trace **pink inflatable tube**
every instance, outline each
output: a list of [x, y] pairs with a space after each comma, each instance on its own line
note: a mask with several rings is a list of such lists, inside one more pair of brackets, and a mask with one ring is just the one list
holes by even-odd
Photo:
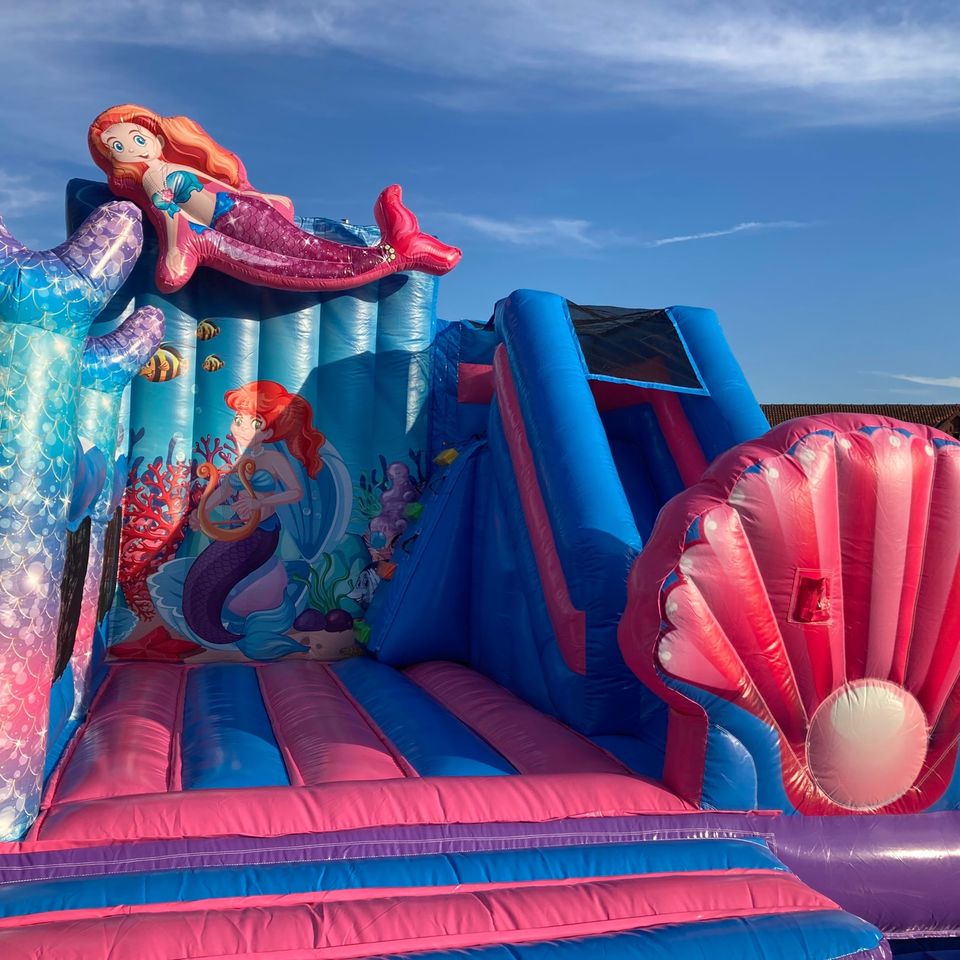
[[479, 823], [518, 820], [536, 822], [575, 817], [691, 811], [692, 807], [658, 784], [632, 776], [609, 773], [568, 773], [507, 777], [443, 777], [336, 783], [315, 786], [201, 790], [139, 796], [134, 804], [128, 796], [52, 805], [36, 822], [24, 847], [32, 841], [61, 841], [64, 847], [112, 841], [241, 835], [261, 837], [385, 826], [450, 823]]
[[781, 871], [718, 872], [634, 877], [567, 883], [536, 883], [506, 888], [480, 887], [412, 895], [372, 891], [372, 895], [331, 900], [305, 895], [249, 898], [127, 908], [108, 916], [87, 911], [61, 913], [56, 920], [0, 931], [0, 953], [8, 960], [27, 960], [48, 954], [62, 960], [87, 960], [94, 956], [112, 960], [158, 960], [282, 955], [287, 960], [345, 960], [385, 953], [538, 941], [554, 938], [603, 934], [687, 921], [836, 909], [833, 903]]

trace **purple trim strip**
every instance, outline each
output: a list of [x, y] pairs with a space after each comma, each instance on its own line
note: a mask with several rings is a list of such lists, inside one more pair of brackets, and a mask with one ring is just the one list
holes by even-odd
[[769, 826], [775, 818], [765, 815], [715, 814], [685, 814], [602, 818], [584, 818], [538, 823], [456, 824], [380, 828], [267, 838], [233, 837], [139, 842], [62, 850], [0, 855], [0, 884], [31, 880], [91, 876], [149, 871], [430, 854], [473, 852], [665, 839], [684, 839], [700, 837], [771, 837]]

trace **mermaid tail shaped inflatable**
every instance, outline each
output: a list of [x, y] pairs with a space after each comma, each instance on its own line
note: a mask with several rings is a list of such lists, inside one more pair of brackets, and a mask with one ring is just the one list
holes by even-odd
[[89, 502], [78, 503], [76, 486], [70, 517], [76, 524], [84, 515], [91, 518], [90, 544], [79, 619], [73, 649], [74, 708], [71, 715], [77, 719], [85, 713], [90, 685], [94, 639], [96, 631], [106, 532], [119, 501], [117, 488], [127, 480], [122, 462], [117, 463], [118, 430], [123, 393], [127, 385], [155, 351], [164, 336], [164, 318], [162, 312], [154, 307], [142, 307], [126, 318], [116, 330], [100, 336], [87, 338], [83, 353], [78, 418], [79, 433], [92, 445], [87, 455], [95, 451], [103, 464], [103, 476], [96, 490], [86, 491]]
[[460, 249], [443, 243], [436, 238], [421, 231], [416, 216], [403, 205], [401, 186], [394, 184], [386, 188], [379, 197], [374, 208], [375, 219], [381, 230], [384, 242], [393, 246], [397, 253], [400, 270], [418, 270], [425, 273], [441, 276], [453, 269], [462, 257]]
[[42, 783], [49, 709], [49, 694], [60, 609], [59, 585], [63, 568], [69, 501], [62, 492], [70, 489], [74, 465], [76, 419], [84, 339], [93, 320], [129, 274], [141, 249], [142, 236], [139, 210], [129, 203], [116, 202], [98, 208], [66, 242], [48, 251], [31, 251], [10, 235], [0, 221], [0, 367], [4, 372], [0, 411], [0, 584], [4, 597], [4, 616], [0, 622], [0, 659], [21, 666], [22, 683], [4, 681], [0, 694], [0, 839], [19, 838], [36, 815]]
[[381, 231], [381, 243], [371, 247], [355, 246], [317, 237], [300, 228], [262, 198], [229, 193], [229, 207], [206, 228], [199, 228], [182, 216], [176, 220], [172, 251], [163, 215], [151, 206], [146, 209], [157, 227], [161, 244], [156, 277], [159, 289], [169, 293], [181, 288], [192, 276], [197, 266], [206, 265], [247, 282], [302, 291], [334, 291], [354, 288], [406, 269], [441, 276], [454, 268], [462, 256], [461, 251], [421, 231], [416, 216], [403, 205], [401, 187], [395, 184], [383, 190], [374, 207], [375, 219]]

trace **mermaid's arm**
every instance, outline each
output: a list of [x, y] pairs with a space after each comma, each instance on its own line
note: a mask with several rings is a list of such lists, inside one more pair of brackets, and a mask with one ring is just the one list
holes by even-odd
[[177, 210], [170, 216], [164, 214], [162, 220], [164, 229], [162, 233], [158, 233], [161, 261], [166, 267], [166, 273], [173, 277], [188, 279], [193, 270], [188, 267], [185, 250], [181, 249], [178, 223], [180, 219], [190, 222], [196, 222], [181, 210]]

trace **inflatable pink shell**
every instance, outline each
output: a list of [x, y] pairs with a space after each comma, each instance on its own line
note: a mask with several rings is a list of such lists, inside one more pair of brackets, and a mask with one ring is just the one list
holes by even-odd
[[954, 773], [960, 722], [960, 444], [938, 431], [884, 418], [840, 414], [792, 421], [720, 457], [700, 482], [667, 504], [631, 574], [629, 601], [620, 629], [620, 644], [628, 664], [671, 705], [665, 780], [689, 799], [700, 800], [711, 704], [728, 700], [775, 731], [783, 790], [797, 811], [806, 813], [913, 812], [927, 808], [943, 795]]

